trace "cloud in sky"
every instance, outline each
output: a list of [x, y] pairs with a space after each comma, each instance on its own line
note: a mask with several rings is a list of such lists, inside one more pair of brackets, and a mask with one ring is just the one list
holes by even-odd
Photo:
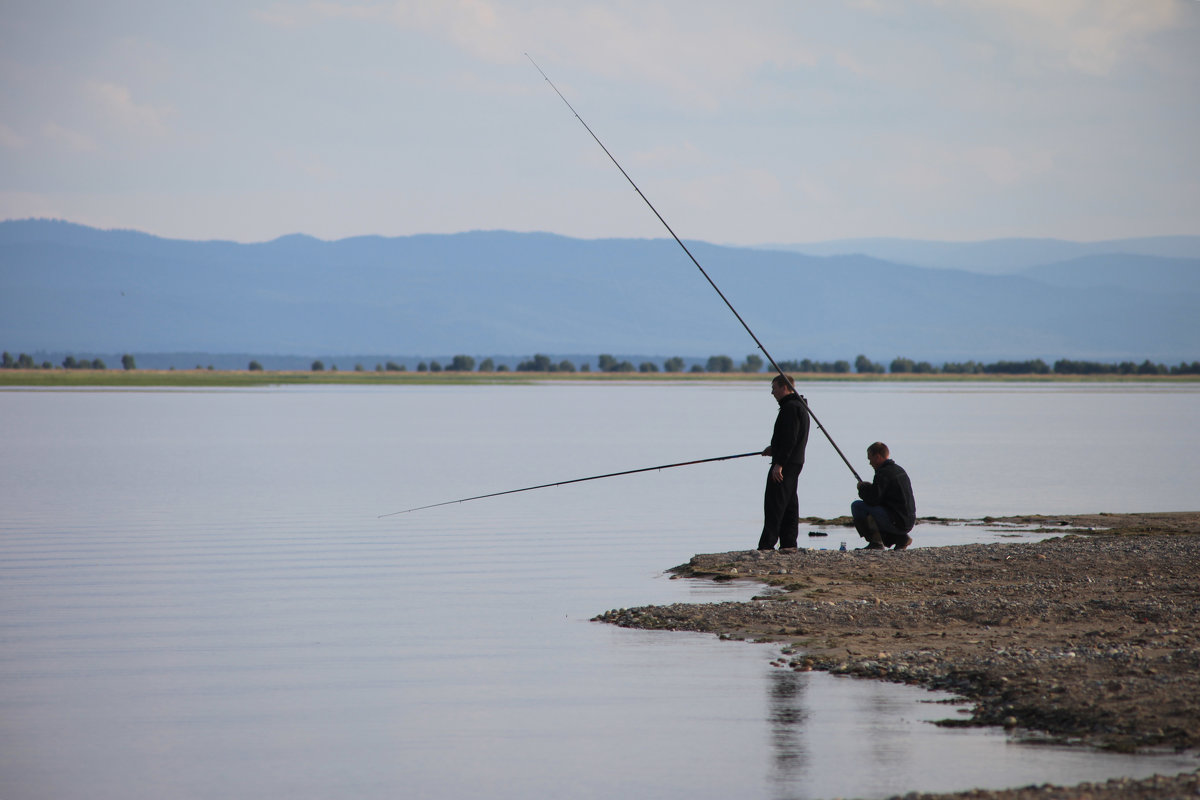
[[48, 121], [41, 127], [40, 132], [46, 141], [70, 151], [77, 153], [92, 153], [97, 152], [99, 148], [95, 140], [85, 133], [67, 128], [52, 121]]
[[17, 149], [23, 147], [26, 143], [26, 139], [18, 134], [12, 129], [0, 122], [0, 147], [11, 149]]
[[1049, 3], [1032, 0], [983, 0], [981, 6], [1004, 26], [1010, 45], [1017, 47], [1030, 42], [1034, 49], [1052, 58], [1057, 57], [1063, 67], [1095, 75], [1108, 75], [1126, 58], [1139, 58], [1150, 37], [1175, 26], [1184, 14], [1184, 3], [1173, 0], [1146, 0], [1142, 2], [1127, 2], [1123, 0], [1059, 0]]
[[1193, 0], [978, 0], [845, 0], [837, 2], [658, 0], [561, 3], [538, 0], [445, 0], [441, 2], [159, 2], [132, 0], [87, 5], [51, 0], [8, 8], [0, 19], [0, 218], [51, 215], [95, 225], [134, 228], [169, 236], [257, 241], [296, 231], [328, 238], [484, 229], [547, 230], [578, 236], [663, 236], [661, 227], [525, 58], [532, 54], [681, 236], [733, 243], [807, 241], [860, 235], [959, 239], [1050, 235], [1080, 239], [1200, 232], [1200, 114], [1194, 97], [1200, 77], [1200, 3]]
[[131, 90], [127, 87], [108, 82], [90, 80], [85, 82], [84, 89], [90, 100], [95, 105], [102, 120], [127, 135], [159, 137], [165, 135], [168, 131], [166, 119], [169, 115], [169, 109], [161, 109], [138, 103], [134, 101]]

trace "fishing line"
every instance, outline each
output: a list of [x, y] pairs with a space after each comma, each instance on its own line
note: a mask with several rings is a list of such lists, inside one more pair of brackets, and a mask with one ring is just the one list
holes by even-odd
[[[769, 353], [745, 321], [688, 248], [595, 133], [529, 54], [524, 54], [604, 152], [679, 245], [754, 341], [756, 345], [778, 373], [794, 389], [792, 382]], [[862, 479], [820, 421], [811, 411], [805, 399], [800, 396], [805, 409], [857, 480], [861, 483]]]

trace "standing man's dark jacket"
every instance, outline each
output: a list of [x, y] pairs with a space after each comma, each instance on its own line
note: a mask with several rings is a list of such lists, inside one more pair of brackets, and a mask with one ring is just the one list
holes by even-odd
[[859, 497], [868, 504], [886, 508], [889, 518], [895, 527], [904, 534], [914, 528], [916, 517], [915, 500], [909, 477], [903, 468], [889, 458], [876, 469], [873, 481], [870, 485], [860, 484]]
[[[770, 447], [772, 465], [767, 477], [764, 495], [764, 526], [758, 545], [758, 550], [772, 550], [777, 543], [784, 549], [795, 549], [798, 544], [798, 501], [797, 492], [798, 478], [804, 465], [805, 449], [809, 433], [809, 416], [802, 398], [792, 391], [778, 398], [779, 408], [773, 431]], [[781, 472], [781, 480], [776, 480], [772, 474], [777, 466]]]
[[802, 398], [793, 392], [779, 400], [779, 411], [775, 423], [771, 443], [771, 451], [772, 465], [783, 465], [804, 466], [805, 451], [810, 429], [810, 420]]

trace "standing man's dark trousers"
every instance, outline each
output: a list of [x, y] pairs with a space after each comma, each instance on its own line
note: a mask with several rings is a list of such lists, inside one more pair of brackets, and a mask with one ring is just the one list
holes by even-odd
[[773, 481], [768, 473], [764, 497], [764, 528], [758, 544], [758, 550], [773, 550], [777, 542], [781, 548], [796, 548], [798, 540], [798, 505], [797, 492], [798, 478], [804, 465], [785, 464], [783, 468], [783, 480], [779, 482]]

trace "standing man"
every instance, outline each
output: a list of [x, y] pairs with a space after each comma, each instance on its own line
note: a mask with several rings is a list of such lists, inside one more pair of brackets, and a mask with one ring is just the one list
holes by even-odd
[[771, 381], [771, 393], [780, 405], [770, 445], [761, 454], [772, 459], [764, 496], [764, 526], [758, 545], [758, 550], [773, 550], [777, 541], [782, 549], [796, 549], [798, 537], [798, 513], [797, 482], [803, 466], [810, 425], [806, 404], [794, 389], [794, 382], [790, 376], [779, 374]]
[[889, 546], [898, 551], [906, 549], [913, 541], [909, 534], [915, 523], [915, 501], [909, 477], [903, 468], [891, 460], [888, 447], [883, 442], [875, 442], [867, 448], [867, 458], [875, 472], [873, 483], [859, 482], [857, 488], [860, 499], [852, 503], [851, 512], [856, 531], [869, 543], [862, 550], [882, 550]]

